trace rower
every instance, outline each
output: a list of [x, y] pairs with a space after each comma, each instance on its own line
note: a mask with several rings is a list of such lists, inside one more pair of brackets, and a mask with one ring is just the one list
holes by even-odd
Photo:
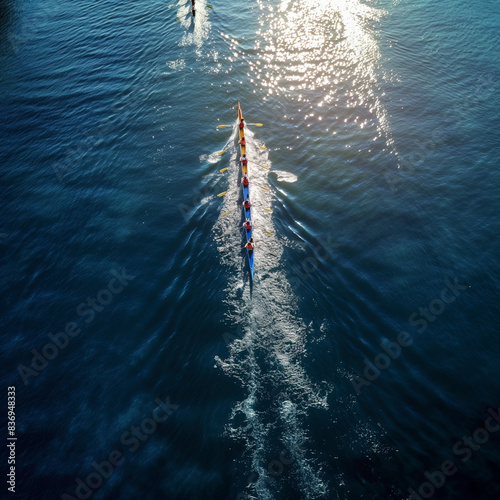
[[246, 199], [243, 203], [244, 208], [247, 210], [249, 210], [251, 206], [251, 204], [249, 200], [249, 199], [248, 195]]
[[244, 223], [243, 221], [243, 228], [244, 226], [247, 231], [250, 231], [252, 228], [251, 220], [248, 217]]
[[240, 145], [244, 147], [246, 146], [246, 142], [245, 137], [242, 137], [239, 142]]
[[249, 185], [249, 180], [247, 176], [245, 174], [242, 179], [242, 183], [244, 187], [248, 187]]
[[246, 245], [242, 248], [246, 248], [245, 247], [248, 249], [249, 253], [252, 253], [254, 248], [254, 243], [253, 238], [250, 238]]
[[244, 118], [242, 117], [240, 122], [239, 125], [240, 130], [244, 130], [243, 129], [245, 125], [244, 122]]
[[247, 157], [246, 159], [246, 154], [243, 154], [240, 159], [241, 162], [243, 166], [246, 166], [248, 162]]

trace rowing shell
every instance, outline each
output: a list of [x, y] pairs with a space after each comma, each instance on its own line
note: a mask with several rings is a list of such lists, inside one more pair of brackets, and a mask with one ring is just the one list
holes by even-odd
[[[250, 270], [250, 274], [253, 281], [254, 271], [254, 250], [250, 252], [247, 247], [247, 253]], [[245, 187], [242, 182], [243, 196], [243, 200], [246, 200], [249, 195], [249, 186]], [[243, 206], [244, 217], [251, 220], [251, 208], [247, 209]], [[238, 101], [238, 127], [243, 117], [240, 104]], [[248, 166], [242, 164], [242, 172], [243, 176], [247, 176], [249, 179], [248, 172]], [[246, 234], [246, 238], [247, 244], [252, 235], [252, 229], [248, 230], [244, 229]], [[240, 144], [240, 157], [246, 154], [246, 146]], [[239, 135], [240, 141], [244, 136], [244, 129], [239, 128]], [[253, 221], [252, 226], [253, 228]]]

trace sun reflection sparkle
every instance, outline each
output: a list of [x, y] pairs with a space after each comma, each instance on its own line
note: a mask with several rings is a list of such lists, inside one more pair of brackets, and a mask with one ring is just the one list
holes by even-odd
[[386, 111], [379, 98], [382, 93], [378, 92], [380, 75], [379, 66], [380, 54], [377, 39], [376, 24], [386, 12], [356, 0], [282, 0], [277, 8], [271, 14], [269, 4], [259, 0], [262, 17], [256, 43], [260, 64], [250, 63], [250, 71], [259, 85], [267, 90], [268, 95], [284, 95], [299, 102], [311, 102], [316, 108], [324, 103], [335, 106], [340, 119], [355, 123], [359, 128], [367, 131], [369, 123], [375, 124], [377, 138], [383, 137], [391, 150], [392, 140]]

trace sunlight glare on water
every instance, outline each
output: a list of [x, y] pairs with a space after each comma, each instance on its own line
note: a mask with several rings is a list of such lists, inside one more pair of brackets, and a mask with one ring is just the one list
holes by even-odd
[[281, 96], [300, 102], [310, 103], [319, 109], [315, 118], [321, 122], [324, 113], [334, 110], [344, 122], [354, 122], [361, 130], [375, 120], [377, 132], [373, 140], [383, 138], [393, 154], [393, 144], [386, 110], [379, 98], [378, 74], [380, 54], [374, 26], [386, 12], [367, 5], [358, 0], [302, 0], [293, 3], [288, 0], [283, 0], [277, 9], [260, 2], [262, 13], [256, 46], [259, 55], [249, 67], [259, 85], [267, 89], [267, 98], [272, 95]]

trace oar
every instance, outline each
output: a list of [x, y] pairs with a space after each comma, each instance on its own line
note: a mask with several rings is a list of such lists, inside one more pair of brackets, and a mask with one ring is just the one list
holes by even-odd
[[274, 211], [268, 208], [264, 207], [264, 211], [265, 210], [271, 213]]
[[[227, 190], [218, 194], [217, 197], [221, 197], [225, 195], [228, 191], [232, 191], [234, 189], [229, 189], [231, 190]], [[270, 191], [270, 189], [266, 187], [262, 186], [257, 186], [264, 190], [269, 191]]]
[[275, 233], [271, 231], [265, 230], [266, 233], [270, 235], [276, 234]]
[[[185, 17], [191, 14], [191, 10], [186, 14], [183, 16]], [[181, 17], [178, 17], [174, 20], [177, 21], [181, 20]], [[168, 7], [169, 8], [170, 8], [178, 4], [173, 4]], [[188, 3], [190, 2], [185, 2]]]
[[[217, 240], [222, 238], [231, 234], [230, 232], [227, 232], [219, 236], [214, 238], [215, 239]], [[239, 230], [243, 229], [243, 226], [239, 226], [238, 224], [237, 228], [241, 229]], [[225, 215], [232, 211], [233, 210], [231, 210], [221, 215]]]
[[248, 125], [261, 127], [264, 125], [261, 123], [248, 123], [245, 125]]
[[231, 125], [223, 124], [219, 125], [216, 127], [219, 128], [231, 127], [235, 126], [235, 124]]
[[223, 151], [219, 151], [218, 154], [219, 155], [221, 155], [225, 153], [227, 151], [225, 150], [221, 150]]
[[[232, 234], [229, 232], [227, 232], [221, 235], [222, 236], [215, 237], [216, 241], [218, 239], [224, 238], [223, 237]], [[236, 227], [240, 229], [240, 230], [244, 229], [244, 227], [239, 225]], [[224, 214], [221, 215], [225, 215], [229, 213], [231, 211], [229, 211]]]
[[235, 190], [237, 188], [231, 188], [218, 194], [217, 197], [221, 197], [225, 195], [227, 192], [231, 192]]
[[206, 4], [206, 7], [212, 9], [213, 9], [212, 5]]
[[258, 166], [259, 166], [267, 170], [270, 170], [270, 168], [263, 165], [258, 164]]
[[228, 215], [230, 213], [235, 210], [234, 208], [230, 210], [222, 214], [221, 213], [221, 217]]
[[229, 168], [227, 167], [220, 169], [220, 171], [221, 173], [227, 170]]

